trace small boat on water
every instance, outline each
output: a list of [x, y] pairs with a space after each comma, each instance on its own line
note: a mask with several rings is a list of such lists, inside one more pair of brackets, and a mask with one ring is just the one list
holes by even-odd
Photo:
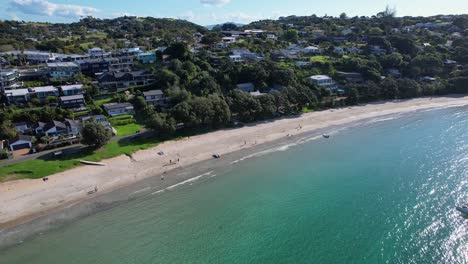
[[457, 206], [456, 208], [457, 210], [465, 214], [468, 214], [468, 204], [463, 204], [465, 205]]
[[80, 160], [80, 163], [87, 165], [100, 166], [106, 166], [106, 164], [104, 163], [98, 162], [94, 162], [82, 160]]
[[213, 154], [213, 156], [212, 154], [213, 158], [218, 159], [222, 157], [218, 154]]
[[325, 135], [327, 134], [323, 135], [324, 138], [329, 139], [330, 137], [330, 135]]

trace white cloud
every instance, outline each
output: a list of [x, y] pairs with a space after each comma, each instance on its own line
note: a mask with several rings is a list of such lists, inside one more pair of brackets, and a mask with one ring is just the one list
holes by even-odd
[[14, 0], [10, 2], [10, 9], [12, 10], [31, 15], [46, 16], [52, 17], [53, 16], [57, 16], [69, 18], [78, 18], [82, 16], [87, 16], [96, 14], [99, 10], [95, 8], [86, 6], [53, 3], [46, 0]]
[[200, 0], [201, 4], [205, 5], [206, 6], [219, 6], [217, 7], [223, 6], [231, 2], [231, 0]]

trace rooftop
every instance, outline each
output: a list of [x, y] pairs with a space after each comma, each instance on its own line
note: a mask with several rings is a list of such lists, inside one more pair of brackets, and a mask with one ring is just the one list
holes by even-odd
[[84, 99], [84, 96], [81, 94], [78, 95], [65, 96], [61, 96], [60, 99], [62, 101], [75, 100]]
[[36, 87], [28, 88], [34, 92], [38, 93], [39, 92], [54, 92], [59, 90], [56, 87], [52, 86], [44, 86], [40, 87]]
[[80, 66], [76, 63], [72, 62], [55, 62], [51, 63], [47, 63], [47, 66], [50, 67], [78, 67]]
[[107, 104], [103, 104], [104, 108], [107, 110], [117, 109], [122, 108], [133, 108], [133, 105], [130, 103], [109, 103]]
[[143, 92], [144, 97], [145, 96], [151, 96], [160, 95], [164, 95], [163, 91], [161, 90], [149, 90], [151, 91]]
[[9, 90], [5, 92], [7, 96], [24, 96], [28, 94], [29, 92], [29, 90], [27, 89], [15, 89], [13, 90]]
[[72, 85], [67, 85], [61, 86], [61, 89], [64, 91], [70, 90], [81, 89], [83, 88], [83, 85], [81, 84], [76, 84]]
[[314, 76], [310, 76], [309, 78], [315, 80], [328, 80], [332, 78], [326, 75], [312, 75]]

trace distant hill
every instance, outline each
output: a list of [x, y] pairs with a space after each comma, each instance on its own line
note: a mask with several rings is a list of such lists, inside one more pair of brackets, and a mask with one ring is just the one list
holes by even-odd
[[193, 34], [197, 32], [204, 33], [208, 30], [201, 26], [185, 20], [166, 18], [140, 17], [125, 16], [113, 19], [102, 19], [90, 17], [84, 18], [77, 22], [71, 23], [39, 23], [12, 21], [0, 21], [0, 52], [18, 49], [34, 49], [54, 52], [73, 53], [85, 53], [88, 48], [95, 46], [107, 49], [112, 49], [123, 47], [123, 43], [127, 40], [131, 41], [136, 45], [143, 45], [149, 46], [153, 43], [157, 42], [163, 45], [176, 41], [193, 41]]
[[223, 23], [217, 24], [205, 26], [205, 28], [210, 29], [208, 30], [212, 30], [212, 29], [217, 26], [221, 26], [225, 24], [233, 24], [237, 26], [238, 27], [244, 26], [245, 24], [238, 23], [232, 22], [225, 22]]

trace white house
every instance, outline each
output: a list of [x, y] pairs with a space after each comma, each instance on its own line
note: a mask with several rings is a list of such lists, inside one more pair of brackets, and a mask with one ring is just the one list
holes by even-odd
[[244, 62], [244, 61], [241, 55], [230, 55], [229, 57], [232, 62]]
[[303, 49], [303, 52], [306, 54], [319, 54], [321, 52], [319, 47], [313, 46], [308, 46]]
[[108, 115], [113, 116], [123, 115], [130, 114], [134, 114], [134, 108], [132, 104], [128, 103], [107, 103], [109, 104], [104, 104], [103, 106]]
[[52, 63], [47, 63], [47, 66], [50, 77], [55, 78], [69, 78], [80, 72], [80, 67], [77, 63], [73, 62], [56, 62]]
[[308, 78], [311, 83], [318, 86], [319, 87], [324, 88], [328, 90], [332, 91], [337, 89], [337, 85], [335, 81], [330, 77], [326, 75], [313, 75]]
[[29, 90], [25, 88], [26, 89], [19, 89], [9, 90], [5, 91], [5, 95], [9, 104], [21, 103], [28, 102], [30, 99], [30, 95]]
[[83, 85], [81, 84], [76, 84], [72, 85], [67, 85], [61, 86], [62, 94], [65, 96], [77, 95], [85, 93], [84, 92]]

